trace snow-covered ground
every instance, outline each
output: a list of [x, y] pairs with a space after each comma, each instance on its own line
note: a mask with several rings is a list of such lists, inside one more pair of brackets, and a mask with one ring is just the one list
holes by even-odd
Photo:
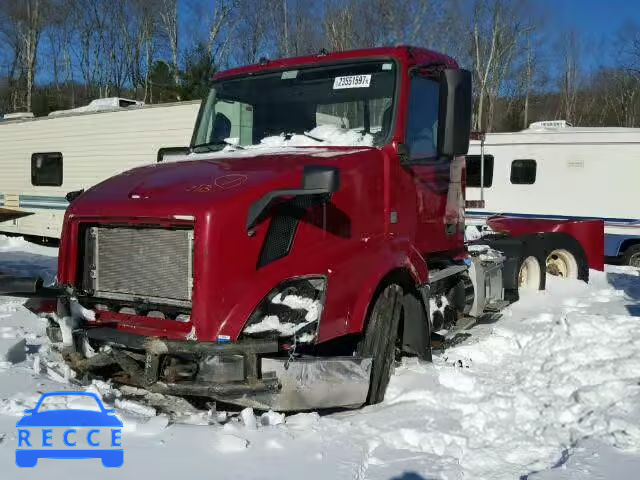
[[[72, 388], [46, 375], [44, 322], [24, 309], [21, 300], [0, 296], [0, 337], [7, 341], [26, 340], [27, 359], [19, 363], [0, 363], [0, 478], [48, 478], [53, 480], [75, 478], [203, 478], [400, 479], [407, 480], [430, 479], [636, 479], [640, 470], [640, 272], [620, 267], [608, 267], [607, 273], [591, 272], [591, 284], [548, 279], [546, 292], [532, 293], [507, 310], [497, 323], [474, 326], [467, 340], [435, 356], [433, 365], [407, 358], [395, 371], [384, 404], [329, 414], [305, 413], [285, 417], [274, 413], [258, 416], [249, 411], [192, 415], [179, 424], [128, 401], [115, 400], [116, 413], [125, 425], [122, 436], [126, 463], [117, 471], [103, 468], [98, 460], [41, 460], [35, 469], [18, 469], [13, 463], [18, 434], [15, 423], [43, 392]], [[32, 246], [19, 240], [0, 237], [0, 264], [3, 271], [34, 272], [52, 278], [55, 273], [55, 249]], [[112, 404], [117, 392], [101, 384], [90, 387]]]

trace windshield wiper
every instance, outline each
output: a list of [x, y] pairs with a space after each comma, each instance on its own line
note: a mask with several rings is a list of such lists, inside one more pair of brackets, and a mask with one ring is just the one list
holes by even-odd
[[240, 150], [244, 149], [245, 147], [228, 141], [223, 139], [224, 140], [218, 140], [195, 145], [191, 147], [191, 151], [194, 151], [199, 148], [205, 148], [211, 152], [219, 151], [220, 148], [216, 149], [212, 147], [232, 146], [233, 147]]
[[300, 133], [295, 132], [293, 133], [284, 133], [283, 136], [284, 136], [286, 140], [290, 140], [293, 135], [302, 135], [309, 138], [319, 142], [324, 142], [327, 140], [310, 135], [308, 132], [304, 131]]

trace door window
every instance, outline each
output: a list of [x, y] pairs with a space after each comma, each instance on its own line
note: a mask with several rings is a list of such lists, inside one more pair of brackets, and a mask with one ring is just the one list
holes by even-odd
[[411, 160], [416, 161], [437, 157], [437, 141], [439, 106], [439, 83], [431, 79], [419, 76], [414, 76], [411, 81], [411, 86], [406, 143], [409, 148]]

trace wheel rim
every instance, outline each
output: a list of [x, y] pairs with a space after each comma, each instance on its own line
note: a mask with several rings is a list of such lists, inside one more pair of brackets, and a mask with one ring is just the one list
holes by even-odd
[[536, 257], [532, 256], [528, 256], [523, 262], [520, 267], [518, 278], [518, 285], [519, 289], [530, 290], [539, 290], [541, 277], [542, 273], [540, 264]]
[[640, 252], [632, 255], [631, 256], [629, 259], [628, 264], [633, 267], [640, 268]]
[[578, 279], [578, 266], [577, 261], [574, 255], [565, 249], [556, 249], [549, 253], [546, 260], [547, 273], [564, 278], [574, 279]]

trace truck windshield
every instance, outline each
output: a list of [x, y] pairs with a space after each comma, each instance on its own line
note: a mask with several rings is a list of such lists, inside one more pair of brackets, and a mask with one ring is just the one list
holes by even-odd
[[213, 86], [199, 116], [192, 145], [193, 151], [199, 152], [238, 148], [295, 146], [375, 146], [384, 144], [391, 131], [396, 75], [396, 66], [391, 60], [296, 69], [218, 81]]

